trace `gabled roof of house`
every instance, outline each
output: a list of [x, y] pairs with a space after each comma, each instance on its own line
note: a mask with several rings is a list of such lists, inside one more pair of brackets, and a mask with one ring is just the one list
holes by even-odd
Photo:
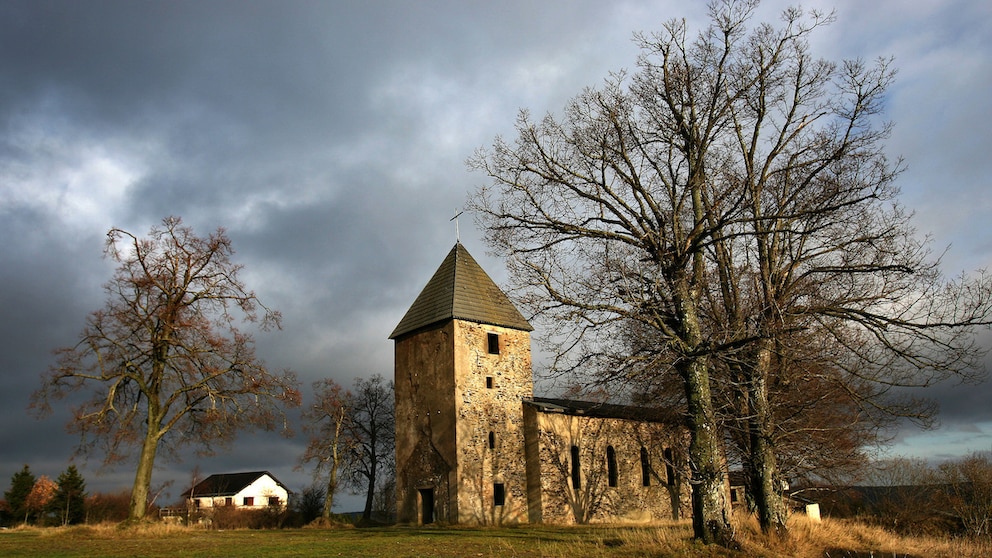
[[543, 413], [557, 413], [576, 416], [584, 416], [596, 418], [607, 418], [671, 424], [679, 424], [684, 421], [679, 414], [669, 409], [614, 404], [590, 401], [536, 397], [522, 400], [524, 403], [533, 406]]
[[457, 242], [388, 338], [394, 339], [408, 333], [451, 319], [456, 319], [532, 332], [532, 327], [502, 291], [471, 256], [461, 243]]
[[218, 497], [234, 495], [250, 485], [262, 476], [267, 475], [280, 486], [290, 492], [287, 487], [267, 471], [218, 474], [211, 475], [193, 487], [189, 496], [193, 498], [202, 497]]

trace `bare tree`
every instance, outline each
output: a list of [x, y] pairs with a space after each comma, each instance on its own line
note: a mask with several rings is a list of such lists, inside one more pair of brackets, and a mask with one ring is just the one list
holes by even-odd
[[601, 89], [587, 89], [568, 104], [560, 121], [550, 114], [536, 124], [523, 112], [517, 121], [518, 138], [513, 145], [498, 138], [490, 151], [480, 151], [469, 164], [494, 179], [471, 203], [497, 252], [507, 258], [516, 294], [532, 313], [562, 326], [549, 335], [558, 370], [603, 366], [602, 358], [631, 321], [643, 332], [651, 332], [667, 363], [634, 355], [624, 369], [652, 374], [674, 373], [680, 379], [691, 433], [690, 453], [694, 535], [703, 541], [734, 544], [725, 484], [726, 468], [711, 391], [710, 358], [713, 353], [701, 314], [708, 273], [707, 249], [718, 231], [739, 217], [744, 191], [715, 183], [720, 162], [714, 152], [732, 124], [731, 106], [751, 93], [747, 83], [735, 81], [731, 72], [754, 4], [730, 2], [711, 8], [712, 24], [691, 40], [683, 21], [672, 21], [651, 38], [641, 37], [640, 71], [627, 82], [625, 74], [612, 75]]
[[144, 519], [156, 456], [161, 448], [173, 456], [178, 448], [192, 444], [208, 454], [215, 445], [227, 443], [240, 429], [260, 427], [269, 430], [286, 425], [282, 408], [299, 404], [300, 397], [294, 373], [272, 374], [255, 355], [253, 338], [236, 328], [236, 310], [245, 322], [261, 321], [262, 328], [279, 327], [280, 315], [263, 306], [237, 276], [242, 267], [231, 262], [232, 244], [222, 228], [205, 238], [197, 236], [176, 217], [169, 217], [142, 239], [115, 227], [108, 234], [105, 254], [119, 265], [112, 279], [104, 286], [108, 296], [106, 307], [91, 313], [77, 345], [57, 351], [58, 361], [42, 379], [42, 387], [33, 395], [31, 406], [46, 415], [52, 401], [91, 387], [91, 397], [75, 407], [68, 429], [81, 435], [80, 451], [92, 450], [98, 444], [104, 451], [106, 465], [124, 459], [128, 447], [139, 447], [129, 518], [134, 521]]
[[937, 471], [924, 459], [901, 457], [895, 457], [873, 462], [866, 476], [867, 486], [856, 490], [861, 493], [860, 516], [901, 533], [922, 534], [942, 531], [947, 517], [941, 517], [946, 495]]
[[318, 481], [300, 490], [299, 497], [295, 499], [294, 505], [294, 509], [300, 516], [302, 524], [306, 525], [321, 517], [326, 504], [325, 487]]
[[353, 488], [365, 490], [366, 498], [361, 521], [370, 522], [377, 488], [383, 482], [384, 478], [395, 474], [395, 401], [393, 383], [387, 381], [378, 373], [367, 379], [360, 378], [356, 379], [349, 407], [350, 417], [346, 424], [348, 451], [345, 472], [347, 481]]
[[[893, 415], [928, 422], [933, 408], [900, 388], [926, 386], [949, 376], [979, 378], [982, 348], [975, 343], [975, 326], [988, 325], [992, 301], [992, 280], [986, 275], [945, 280], [926, 240], [918, 238], [907, 213], [896, 201], [901, 162], [887, 160], [882, 149], [891, 127], [878, 119], [885, 93], [895, 74], [887, 61], [835, 63], [811, 57], [808, 38], [834, 16], [790, 8], [783, 13], [783, 25], [746, 28], [758, 3], [754, 0], [722, 0], [710, 4], [711, 25], [690, 42], [683, 22], [670, 22], [660, 34], [638, 37], [642, 50], [637, 74], [612, 76], [601, 89], [588, 89], [570, 103], [560, 120], [548, 115], [538, 124], [522, 113], [515, 145], [498, 139], [490, 152], [480, 152], [470, 163], [494, 179], [474, 203], [497, 251], [507, 257], [517, 293], [535, 315], [565, 325], [551, 333], [556, 370], [604, 370], [611, 379], [672, 385], [662, 377], [674, 373], [681, 381], [691, 430], [696, 536], [710, 542], [726, 529], [717, 426], [731, 426], [749, 476], [761, 526], [766, 531], [784, 533], [786, 516], [781, 494], [780, 452], [802, 439], [829, 442], [831, 437], [812, 433], [834, 431], [855, 463], [853, 436], [871, 434]], [[819, 424], [801, 420], [772, 401], [774, 396], [816, 413]], [[714, 393], [725, 407], [714, 407]]]
[[968, 534], [976, 538], [992, 538], [992, 461], [988, 456], [977, 452], [960, 460], [944, 463], [939, 468], [939, 478], [947, 486], [949, 505], [954, 514], [959, 517]]
[[312, 388], [314, 400], [304, 412], [304, 431], [311, 435], [308, 444], [300, 463], [316, 462], [314, 473], [315, 477], [326, 474], [327, 480], [323, 490], [323, 507], [321, 516], [325, 520], [330, 520], [335, 495], [339, 488], [338, 474], [346, 457], [349, 455], [351, 438], [345, 434], [350, 430], [349, 422], [352, 418], [353, 395], [344, 389], [332, 379], [328, 378], [314, 382]]
[[[882, 150], [892, 125], [879, 120], [884, 96], [895, 75], [886, 59], [870, 65], [857, 60], [835, 63], [811, 57], [808, 41], [812, 31], [833, 20], [832, 16], [789, 9], [783, 13], [784, 27], [758, 26], [731, 65], [734, 81], [748, 84], [749, 92], [731, 105], [732, 122], [719, 153], [722, 164], [713, 175], [726, 191], [744, 186], [741, 221], [718, 228], [711, 247], [720, 286], [713, 292], [723, 303], [713, 317], [721, 346], [741, 349], [725, 355], [740, 377], [733, 387], [740, 393], [738, 417], [746, 417], [747, 461], [761, 525], [765, 530], [784, 531], [786, 514], [777, 487], [782, 485], [777, 463], [776, 432], [782, 427], [773, 409], [774, 381], [816, 382], [819, 388], [789, 401], [805, 406], [823, 394], [822, 388], [846, 391], [845, 408], [859, 407], [858, 421], [885, 420], [887, 414], [928, 421], [933, 408], [915, 397], [896, 397], [892, 386], [925, 386], [948, 376], [975, 377], [983, 350], [975, 344], [975, 326], [988, 324], [992, 299], [992, 283], [984, 276], [945, 281], [925, 239], [919, 239], [907, 213], [897, 202], [898, 190], [894, 184], [902, 163], [889, 161]], [[802, 353], [807, 362], [802, 365], [790, 356]]]

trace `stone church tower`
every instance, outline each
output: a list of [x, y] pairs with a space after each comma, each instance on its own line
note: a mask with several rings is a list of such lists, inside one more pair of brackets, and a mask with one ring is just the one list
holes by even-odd
[[399, 523], [424, 524], [435, 522], [479, 524], [507, 524], [528, 522], [526, 466], [522, 400], [534, 397], [529, 335], [533, 328], [461, 244], [457, 242], [392, 333], [395, 354], [396, 446], [398, 517]]

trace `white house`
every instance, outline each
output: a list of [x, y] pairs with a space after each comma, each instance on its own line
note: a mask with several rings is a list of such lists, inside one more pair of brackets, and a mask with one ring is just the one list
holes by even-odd
[[248, 472], [211, 475], [193, 487], [188, 498], [196, 509], [227, 506], [248, 509], [262, 509], [272, 506], [285, 508], [288, 502], [290, 491], [277, 479], [267, 471]]

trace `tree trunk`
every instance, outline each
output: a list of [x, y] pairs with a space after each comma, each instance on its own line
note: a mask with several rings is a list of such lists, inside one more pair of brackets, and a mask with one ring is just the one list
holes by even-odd
[[767, 395], [767, 380], [771, 366], [771, 339], [766, 339], [760, 342], [755, 364], [751, 371], [751, 377], [747, 383], [747, 392], [750, 414], [748, 425], [748, 432], [750, 444], [750, 483], [761, 529], [767, 534], [782, 535], [786, 534], [786, 519], [785, 506], [780, 493], [778, 479], [777, 462], [771, 436], [771, 412]]
[[726, 478], [717, 425], [711, 399], [708, 374], [705, 361], [700, 357], [695, 357], [686, 365], [683, 374], [688, 405], [691, 436], [689, 451], [691, 472], [693, 533], [695, 538], [706, 544], [714, 543], [729, 547], [733, 546], [735, 537], [730, 521], [729, 504], [726, 492]]
[[[679, 366], [685, 388], [691, 435], [689, 451], [691, 474], [694, 537], [706, 544], [718, 544], [731, 549], [737, 545], [730, 517], [730, 505], [726, 482], [726, 463], [721, 442], [721, 434], [716, 417], [711, 393], [707, 357], [697, 354], [703, 343], [703, 335], [699, 315], [700, 287], [704, 285], [705, 265], [703, 254], [697, 250], [691, 254], [691, 271], [687, 276], [677, 277], [676, 301], [681, 321], [681, 333], [684, 346], [683, 364]], [[689, 184], [692, 194], [694, 226], [706, 222], [702, 191], [705, 178], [700, 171], [704, 166], [700, 164], [690, 176]]]
[[373, 456], [368, 481], [368, 487], [366, 497], [365, 505], [362, 518], [363, 522], [367, 522], [371, 521], [371, 510], [372, 510], [377, 473], [376, 472], [375, 459]]
[[132, 491], [128, 522], [139, 522], [145, 518], [154, 464], [158, 440], [156, 435], [149, 431], [146, 435], [140, 452]]
[[[330, 520], [332, 511], [334, 495], [337, 488], [337, 460], [334, 458], [330, 469], [328, 482], [326, 488], [324, 503], [322, 514], [323, 519]], [[336, 455], [336, 450], [333, 451]]]

